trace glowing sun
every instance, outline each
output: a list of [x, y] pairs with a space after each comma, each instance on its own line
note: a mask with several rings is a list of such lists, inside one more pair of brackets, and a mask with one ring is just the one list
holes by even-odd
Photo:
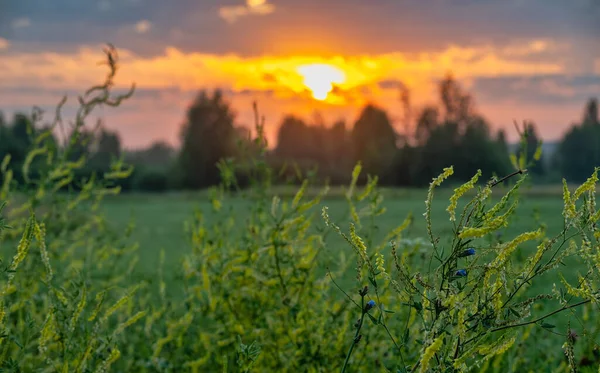
[[313, 98], [322, 101], [326, 99], [328, 95], [333, 89], [333, 84], [339, 84], [344, 83], [346, 77], [343, 71], [333, 66], [326, 64], [309, 64], [305, 65], [299, 66], [297, 70], [300, 75], [304, 78], [303, 83], [312, 93]]

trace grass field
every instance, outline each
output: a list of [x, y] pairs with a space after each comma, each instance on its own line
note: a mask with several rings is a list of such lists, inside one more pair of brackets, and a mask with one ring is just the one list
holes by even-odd
[[[236, 301], [234, 308], [243, 306], [250, 310], [253, 304], [270, 305], [266, 308], [274, 315], [285, 309], [280, 302], [282, 297], [278, 286], [267, 286], [251, 281], [246, 283], [243, 276], [222, 275], [220, 260], [226, 263], [243, 256], [244, 242], [228, 233], [226, 240], [221, 230], [202, 243], [223, 238], [225, 245], [216, 247], [224, 248], [223, 256], [219, 257], [221, 251], [203, 250], [189, 242], [192, 235], [185, 230], [185, 222], [192, 222], [196, 208], [202, 211], [207, 228], [234, 211], [235, 229], [241, 232], [248, 228], [247, 221], [256, 202], [242, 196], [230, 196], [223, 201], [222, 214], [212, 212], [212, 204], [208, 192], [179, 192], [162, 194], [123, 194], [105, 197], [101, 208], [109, 224], [118, 231], [124, 231], [131, 220], [135, 223], [132, 239], [139, 243], [139, 261], [133, 272], [126, 276], [116, 260], [109, 263], [110, 267], [101, 266], [96, 279], [103, 279], [104, 271], [121, 280], [120, 287], [142, 283], [149, 285], [130, 306], [134, 309], [149, 309], [153, 316], [161, 304], [168, 305], [169, 311], [164, 318], [165, 322], [146, 332], [146, 325], [137, 325], [137, 331], [123, 336], [123, 346], [136, 345], [135, 349], [123, 347], [123, 362], [132, 362], [138, 348], [150, 349], [164, 339], [173, 325], [185, 320], [180, 312], [186, 311], [189, 304], [195, 305], [194, 327], [190, 326], [189, 343], [197, 343], [199, 335], [206, 335], [219, 317], [230, 317], [224, 299]], [[368, 218], [362, 218], [358, 233], [367, 242], [367, 251], [372, 254], [388, 233], [401, 224], [410, 213], [414, 218], [413, 224], [403, 234], [403, 238], [428, 240], [426, 223], [424, 215], [427, 190], [383, 189], [385, 213], [372, 221], [377, 228], [371, 238], [367, 233], [371, 223]], [[544, 224], [549, 238], [561, 232], [563, 224], [563, 205], [561, 187], [523, 187], [519, 200], [519, 206], [508, 227], [492, 238], [493, 242], [510, 240], [522, 233], [535, 230]], [[514, 348], [520, 349], [535, 347], [531, 354], [520, 351], [519, 356], [537, 361], [548, 360], [548, 368], [557, 367], [563, 357], [561, 346], [565, 339], [560, 334], [576, 323], [577, 332], [584, 334], [584, 327], [595, 327], [595, 321], [579, 322], [583, 314], [582, 309], [574, 309], [568, 312], [557, 314], [544, 320], [557, 328], [553, 332], [536, 325], [532, 339]], [[355, 282], [354, 257], [351, 247], [332, 231], [325, 239], [325, 247], [317, 259], [316, 277], [323, 280], [327, 269], [338, 270], [340, 252], [344, 252], [351, 261], [343, 275], [337, 275], [337, 282], [343, 290], [356, 295], [356, 290], [369, 282], [364, 277], [359, 285]], [[325, 225], [321, 215], [321, 207], [328, 206], [331, 219], [347, 232], [350, 220], [347, 203], [341, 188], [333, 188], [323, 201], [307, 213], [313, 214], [312, 232]], [[438, 248], [449, 249], [449, 240], [453, 235], [453, 225], [446, 210], [453, 187], [436, 189], [432, 207], [433, 234], [440, 237]], [[299, 306], [304, 310], [314, 306], [316, 310], [312, 317], [333, 314], [324, 303], [313, 302], [316, 293], [333, 295], [325, 297], [329, 303], [349, 304], [340, 290], [326, 280], [327, 286], [310, 294]], [[386, 291], [390, 295], [377, 302], [397, 315], [387, 317], [395, 336], [404, 335], [400, 330], [410, 319], [393, 291]], [[184, 275], [182, 260], [195, 249], [196, 258], [216, 263], [215, 270], [204, 277], [197, 275], [189, 287]], [[540, 277], [526, 290], [537, 295], [551, 293], [553, 284], [561, 281], [554, 270]], [[213, 285], [212, 297], [225, 306], [216, 313], [205, 305], [203, 287], [204, 283]], [[430, 248], [424, 247], [421, 255], [411, 257], [411, 271], [418, 272], [427, 265]], [[574, 259], [567, 258], [567, 267], [559, 268], [572, 283], [577, 277], [577, 272], [583, 269]], [[538, 302], [531, 318], [550, 313], [557, 308], [555, 300]], [[518, 248], [510, 255], [513, 262], [522, 261], [535, 247], [533, 241]], [[183, 353], [171, 342], [166, 347], [163, 355], [181, 365]], [[486, 249], [492, 243], [487, 238], [475, 240], [471, 245], [484, 255], [479, 257], [483, 265], [487, 259]], [[297, 188], [282, 187], [272, 191], [286, 201], [292, 200]], [[265, 344], [265, 351], [275, 351], [281, 342], [262, 335], [260, 341]], [[262, 327], [264, 331], [295, 329], [303, 327], [301, 322], [293, 324], [287, 322], [278, 328]], [[391, 256], [388, 247], [383, 252], [392, 274], [398, 274], [392, 267]], [[253, 315], [241, 330], [254, 330], [256, 320]], [[496, 201], [505, 193], [506, 189], [496, 188], [492, 199]], [[264, 256], [255, 269], [269, 266], [269, 256]], [[369, 346], [359, 351], [365, 355], [379, 344], [371, 341]], [[592, 335], [577, 347], [584, 349], [596, 336]], [[346, 325], [331, 335], [347, 336]], [[159, 270], [161, 249], [166, 253], [163, 269]], [[318, 189], [309, 189], [305, 195], [305, 200], [318, 193]], [[264, 253], [262, 237], [253, 250]], [[467, 194], [457, 210], [459, 216], [465, 202], [471, 198]], [[378, 330], [370, 328], [365, 332], [382, 337]], [[345, 355], [335, 355], [332, 361], [341, 362]], [[62, 261], [63, 268], [68, 267], [72, 258]], [[201, 269], [202, 261], [189, 262]], [[216, 341], [230, 336], [218, 334]], [[464, 258], [460, 263], [464, 266], [470, 258]], [[362, 201], [357, 207], [364, 207], [367, 201]], [[283, 264], [294, 267], [289, 260]], [[269, 323], [277, 319], [268, 316]], [[348, 343], [342, 342], [344, 352]], [[291, 246], [302, 251], [302, 246]], [[318, 336], [314, 341], [320, 341], [323, 336]], [[283, 240], [295, 239], [289, 235]], [[239, 241], [240, 255], [236, 250]], [[411, 335], [419, 333], [415, 328]], [[304, 244], [315, 241], [303, 240]]]
[[[188, 238], [184, 232], [184, 222], [191, 219], [196, 208], [200, 208], [210, 222], [210, 203], [206, 193], [172, 193], [170, 194], [124, 194], [106, 199], [103, 205], [109, 221], [114, 225], [124, 225], [133, 218], [136, 224], [134, 237], [140, 244], [140, 262], [138, 268], [142, 276], [152, 276], [155, 271], [161, 248], [166, 252], [166, 274], [178, 268], [182, 255], [189, 251]], [[535, 187], [522, 191], [523, 196], [512, 225], [502, 233], [508, 240], [521, 232], [538, 228], [540, 222], [547, 224], [549, 236], [558, 233], [562, 228], [562, 201], [561, 188], [553, 187]], [[408, 238], [426, 237], [426, 227], [424, 218], [426, 190], [399, 190], [384, 190], [384, 202], [387, 212], [376, 219], [377, 231], [374, 242], [379, 243], [385, 234], [403, 222], [407, 215], [412, 212], [415, 218], [414, 224], [407, 234]], [[432, 210], [433, 228], [434, 234], [445, 237], [453, 231], [446, 208], [452, 189], [439, 189], [435, 195]], [[333, 189], [319, 206], [314, 207], [311, 211], [316, 213], [315, 226], [323, 226], [319, 213], [322, 206], [327, 205], [333, 219], [345, 229], [348, 225], [346, 202], [339, 189]], [[339, 250], [350, 250], [347, 244], [334, 235], [330, 235], [327, 239], [328, 246], [323, 259], [323, 264]], [[243, 223], [243, 216], [249, 205], [248, 200], [230, 200]], [[295, 189], [283, 188], [275, 192], [281, 196], [292, 196]], [[498, 188], [498, 195], [504, 192]]]
[[[175, 296], [178, 292], [176, 283], [171, 280], [180, 273], [182, 258], [191, 248], [184, 230], [184, 222], [191, 219], [196, 208], [201, 208], [209, 223], [212, 215], [207, 193], [175, 193], [170, 194], [125, 194], [107, 199], [104, 203], [104, 211], [112, 225], [125, 225], [132, 217], [136, 223], [134, 237], [140, 244], [140, 260], [134, 278], [151, 282], [156, 276], [160, 250], [164, 249], [166, 254], [164, 270], [168, 293]], [[522, 190], [522, 197], [510, 227], [501, 231], [501, 239], [506, 242], [524, 232], [537, 229], [542, 223], [546, 225], [549, 238], [559, 233], [563, 226], [563, 205], [561, 188], [553, 187], [540, 188], [536, 187]], [[384, 190], [384, 205], [388, 211], [374, 222], [378, 228], [373, 242], [379, 244], [388, 232], [401, 224], [410, 212], [414, 217], [414, 224], [406, 233], [405, 238], [424, 238], [428, 241], [424, 213], [427, 190]], [[436, 191], [432, 208], [432, 218], [434, 235], [442, 237], [441, 244], [449, 244], [445, 237], [451, 237], [453, 228], [446, 210], [452, 189], [445, 188]], [[314, 226], [319, 227], [324, 225], [320, 215], [321, 206], [328, 206], [330, 215], [344, 230], [348, 229], [347, 203], [338, 189], [311, 210], [315, 215]], [[318, 271], [320, 276], [324, 276], [328, 265], [333, 271], [337, 268], [336, 263], [340, 250], [346, 251], [349, 257], [353, 254], [348, 244], [335, 234], [326, 237], [326, 249], [321, 255]], [[544, 275], [527, 291], [536, 294], [552, 292], [552, 283], [558, 282], [555, 271]], [[244, 214], [251, 204], [242, 198], [229, 201], [239, 215], [240, 229], [244, 229]], [[525, 257], [536, 248], [527, 244], [513, 253], [515, 260]], [[579, 263], [569, 263], [568, 270], [564, 274], [568, 280], [576, 280]], [[348, 271], [344, 279], [339, 279], [342, 286], [348, 289], [355, 286], [353, 271]], [[566, 327], [566, 319], [557, 315], [552, 321], [560, 327]], [[293, 190], [283, 189], [276, 192], [283, 196], [293, 196]], [[478, 240], [476, 246], [490, 245], [484, 240]], [[498, 188], [495, 200], [506, 191]]]

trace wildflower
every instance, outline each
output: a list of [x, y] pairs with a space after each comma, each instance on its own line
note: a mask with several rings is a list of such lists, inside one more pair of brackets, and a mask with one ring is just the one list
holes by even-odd
[[476, 250], [474, 248], [470, 248], [465, 250], [458, 255], [458, 257], [462, 257], [471, 256], [476, 254]]
[[482, 237], [499, 229], [508, 225], [508, 217], [514, 212], [516, 208], [517, 202], [515, 202], [504, 214], [496, 217], [486, 222], [485, 221], [483, 227], [465, 227], [459, 234], [459, 238], [477, 238]]
[[444, 337], [441, 335], [436, 338], [433, 343], [426, 348], [422, 355], [421, 360], [421, 366], [419, 372], [424, 373], [428, 370], [430, 361], [433, 356], [437, 353], [442, 346]]
[[374, 300], [371, 300], [367, 302], [365, 309], [367, 311], [375, 307], [376, 304]]
[[450, 221], [455, 221], [455, 211], [457, 207], [458, 200], [467, 192], [473, 188], [481, 175], [481, 170], [478, 170], [476, 175], [468, 182], [464, 184], [458, 188], [454, 189], [454, 193], [450, 199], [450, 204], [447, 209], [450, 215]]
[[385, 261], [383, 255], [379, 253], [377, 253], [376, 256], [376, 269], [381, 273], [385, 274]]
[[455, 276], [459, 277], [463, 277], [467, 275], [467, 271], [464, 269], [460, 269], [455, 272]]

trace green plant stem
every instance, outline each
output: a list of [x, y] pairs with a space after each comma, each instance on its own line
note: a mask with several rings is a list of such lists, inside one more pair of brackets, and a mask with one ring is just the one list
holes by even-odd
[[[528, 274], [526, 279], [520, 283], [516, 289], [512, 292], [508, 298], [501, 307], [501, 309], [504, 309], [518, 292], [525, 284], [527, 284], [535, 277], [539, 274], [535, 269], [535, 265]], [[547, 265], [551, 263], [567, 241], [579, 234], [579, 232], [572, 235], [568, 238], [563, 238], [562, 242], [551, 257], [542, 268]], [[555, 242], [554, 238], [549, 244], [550, 246]], [[541, 259], [541, 257], [536, 264], [537, 265]], [[535, 273], [530, 273], [535, 270]], [[555, 239], [558, 239], [558, 235]]]
[[[540, 317], [534, 320], [517, 324], [509, 325], [504, 326], [493, 329], [489, 331], [491, 333], [512, 328], [530, 325], [541, 321], [547, 318], [563, 311], [571, 309], [591, 302], [591, 299], [588, 299], [569, 306], [564, 306], [550, 313]], [[466, 345], [487, 333], [486, 331], [485, 331], [473, 337], [464, 343], [463, 345]]]
[[520, 169], [508, 175], [507, 175], [501, 179], [494, 182], [489, 185], [492, 187], [493, 187], [509, 179], [510, 178], [515, 176], [519, 174], [523, 174], [527, 172], [527, 169]]
[[420, 365], [420, 359], [414, 366], [412, 370], [411, 369], [411, 373], [417, 372], [416, 371]]
[[287, 288], [283, 276], [280, 264], [279, 251], [280, 244], [275, 241], [275, 235], [280, 233], [281, 229], [282, 229], [281, 225], [286, 217], [285, 213], [279, 221], [278, 220], [273, 230], [271, 238], [271, 243], [273, 247], [274, 253], [275, 264], [278, 277], [283, 297], [286, 297], [287, 293]]
[[364, 320], [365, 315], [366, 313], [364, 303], [364, 296], [362, 296], [361, 299], [361, 318], [360, 318], [358, 326], [350, 347], [346, 356], [344, 364], [342, 368], [341, 373], [345, 373], [349, 362], [349, 360], [354, 348], [357, 343]]
[[546, 315], [531, 321], [512, 325], [508, 325], [501, 327], [490, 330], [494, 332], [515, 327], [525, 326], [536, 323], [545, 319], [553, 315], [563, 311], [583, 305], [591, 302], [591, 299], [588, 299], [577, 303], [570, 306], [564, 306]]

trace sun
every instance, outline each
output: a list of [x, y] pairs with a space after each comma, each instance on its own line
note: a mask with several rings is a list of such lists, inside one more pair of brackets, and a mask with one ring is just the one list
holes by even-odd
[[297, 72], [304, 78], [303, 83], [312, 93], [313, 98], [317, 100], [322, 101], [326, 99], [328, 95], [333, 89], [333, 84], [340, 84], [345, 82], [346, 78], [345, 73], [341, 70], [331, 65], [325, 64], [306, 64], [298, 67]]

